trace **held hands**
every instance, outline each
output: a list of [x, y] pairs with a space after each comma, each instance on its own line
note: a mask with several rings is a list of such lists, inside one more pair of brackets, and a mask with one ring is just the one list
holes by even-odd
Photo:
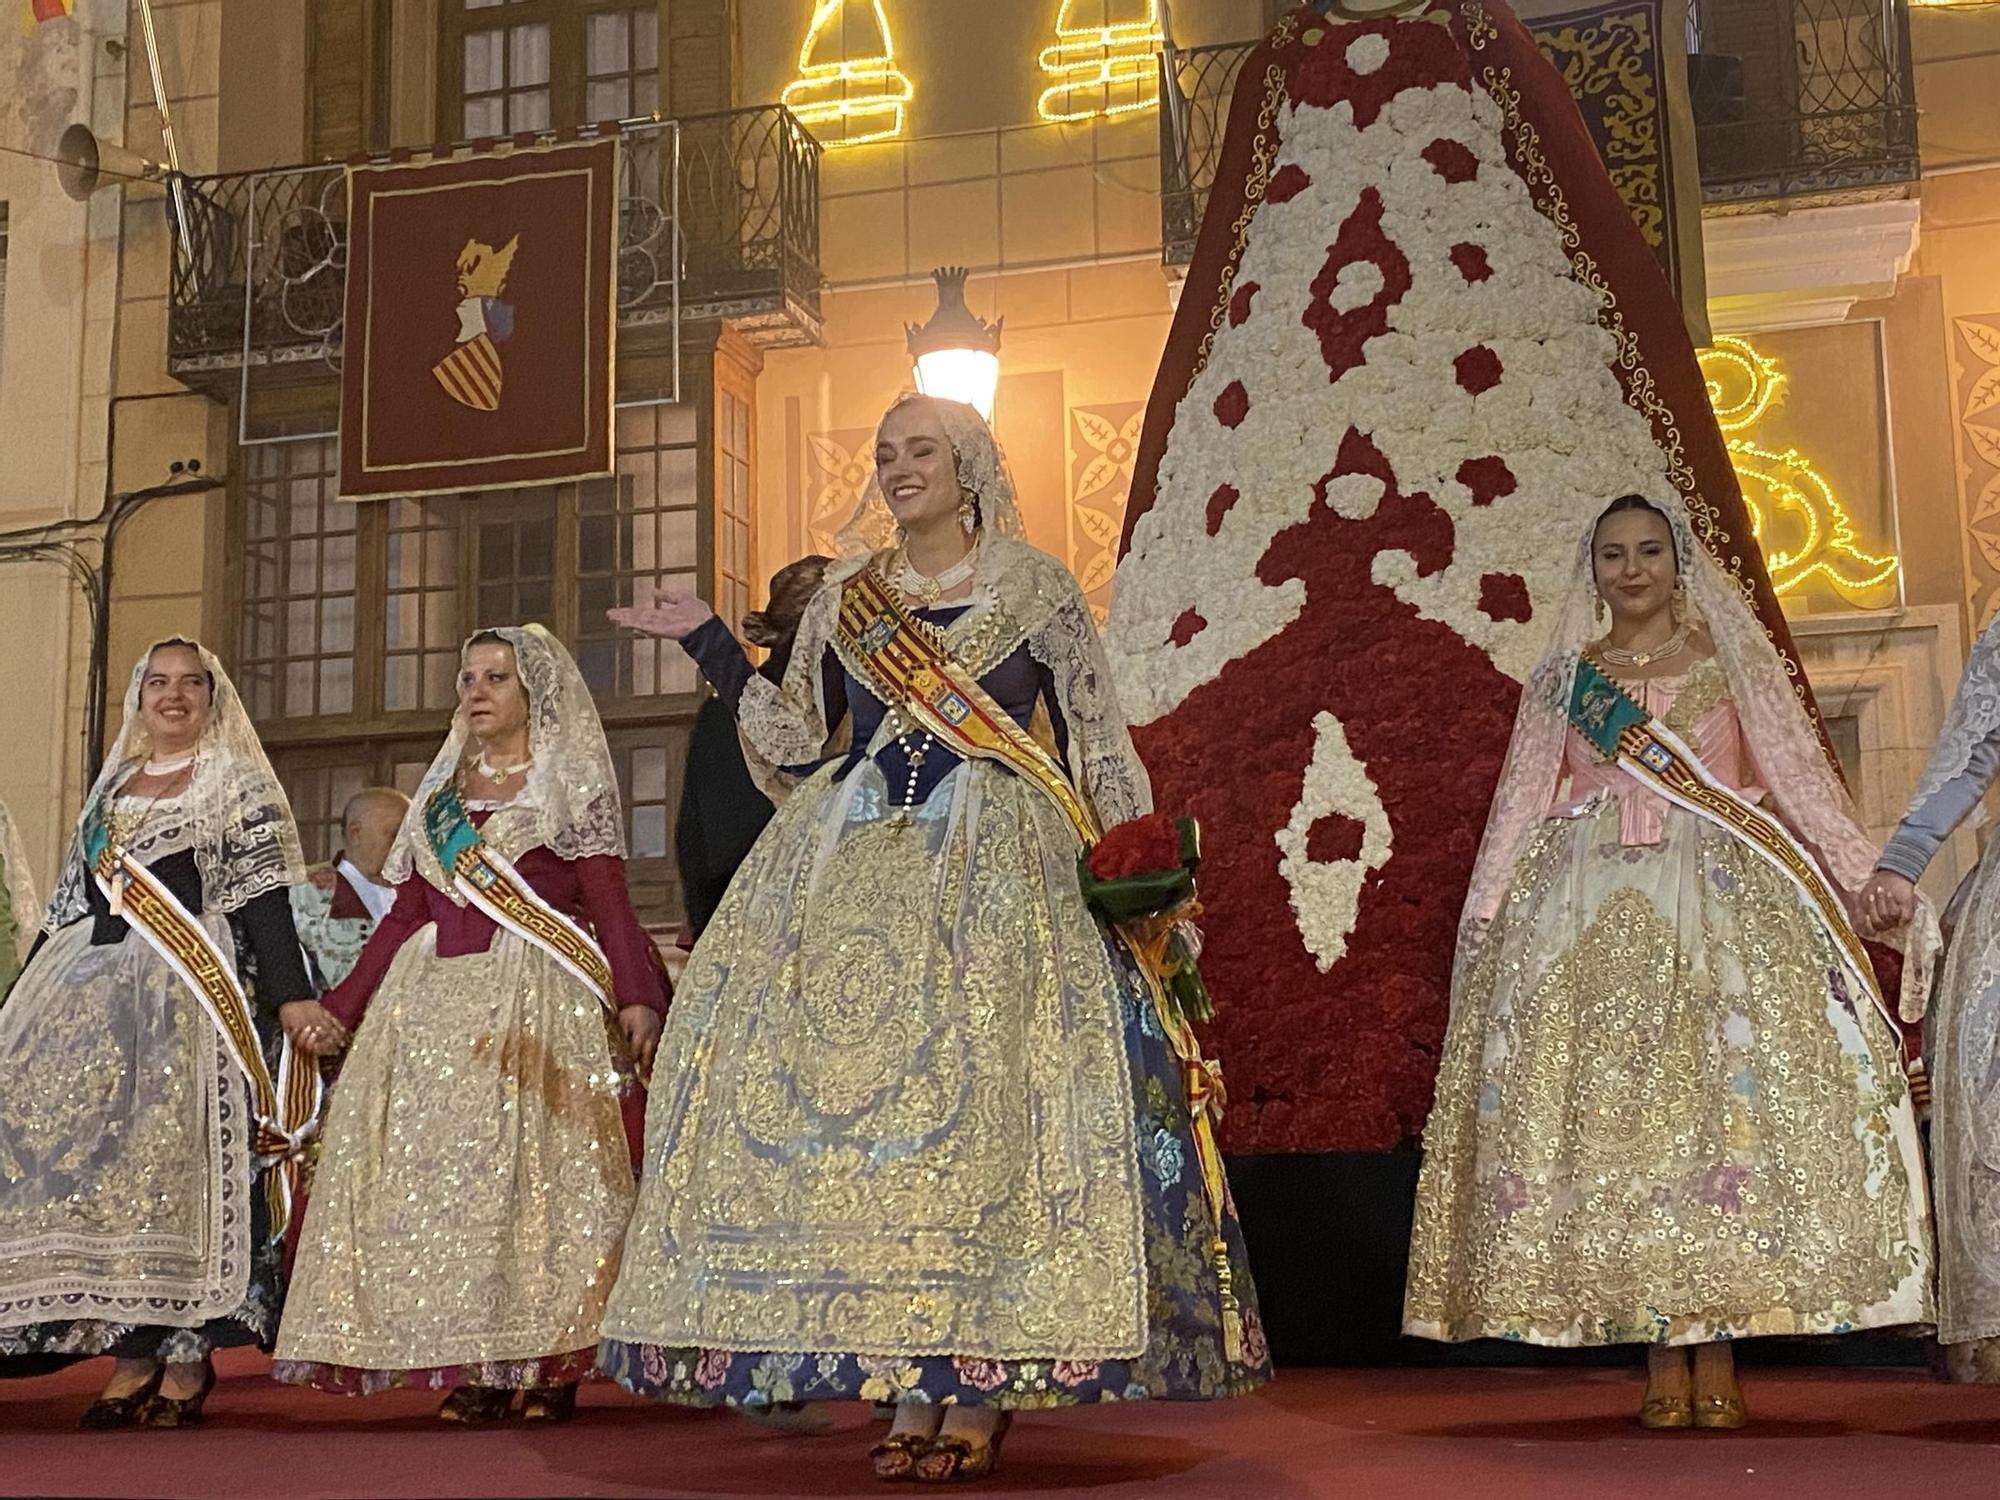
[[614, 624], [649, 635], [677, 642], [683, 640], [715, 615], [709, 606], [697, 597], [678, 594], [661, 589], [650, 603], [610, 609], [606, 615]]
[[1887, 870], [1877, 869], [1863, 890], [1860, 899], [1860, 916], [1866, 935], [1878, 936], [1908, 924], [1915, 917], [1917, 896], [1915, 884], [1903, 876]]
[[315, 1057], [332, 1056], [343, 1049], [350, 1039], [349, 1033], [316, 999], [282, 1003], [279, 1008], [279, 1019], [288, 1040], [300, 1051]]
[[661, 1017], [650, 1008], [638, 1004], [622, 1007], [618, 1014], [619, 1028], [631, 1050], [637, 1070], [642, 1080], [649, 1079], [662, 1030]]

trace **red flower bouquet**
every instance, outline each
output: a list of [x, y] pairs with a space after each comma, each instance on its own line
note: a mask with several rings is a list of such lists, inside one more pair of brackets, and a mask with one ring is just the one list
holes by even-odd
[[1156, 813], [1115, 826], [1079, 858], [1079, 881], [1088, 905], [1127, 937], [1137, 958], [1160, 979], [1187, 1019], [1207, 1021], [1213, 1017], [1212, 1002], [1196, 966], [1194, 950], [1183, 924], [1196, 912], [1195, 872], [1201, 858], [1199, 827], [1193, 819]]

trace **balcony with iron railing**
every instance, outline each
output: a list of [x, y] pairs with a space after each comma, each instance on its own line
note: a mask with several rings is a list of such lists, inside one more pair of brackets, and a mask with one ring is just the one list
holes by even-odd
[[[1687, 40], [1689, 80], [1704, 203], [1748, 208], [1760, 202], [1884, 192], [1914, 182], [1920, 172], [1906, 0], [1691, 0]], [[1167, 91], [1160, 115], [1163, 255], [1169, 266], [1188, 263], [1214, 181], [1235, 82], [1254, 40], [1179, 50], [1163, 63]]]
[[[722, 320], [764, 348], [816, 343], [820, 334], [819, 199], [820, 145], [787, 109], [771, 105], [673, 121], [642, 120], [623, 125], [616, 300], [622, 352], [669, 346], [678, 324]], [[223, 395], [253, 366], [276, 378], [289, 370], [302, 379], [323, 377], [341, 352], [346, 240], [345, 166], [327, 164], [182, 179], [169, 320], [169, 370], [189, 384]]]

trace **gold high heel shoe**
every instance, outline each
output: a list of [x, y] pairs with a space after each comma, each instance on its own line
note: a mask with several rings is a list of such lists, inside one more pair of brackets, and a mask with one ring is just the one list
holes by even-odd
[[1732, 1395], [1709, 1395], [1697, 1397], [1693, 1403], [1693, 1425], [1699, 1428], [1735, 1430], [1745, 1427], [1749, 1420], [1746, 1404], [1740, 1393]]
[[917, 1461], [915, 1477], [921, 1484], [949, 1484], [984, 1479], [998, 1470], [1002, 1444], [1012, 1424], [1012, 1412], [1002, 1413], [996, 1426], [984, 1443], [976, 1445], [963, 1436], [940, 1434]]
[[1649, 1396], [1644, 1400], [1638, 1419], [1641, 1426], [1650, 1430], [1674, 1430], [1687, 1429], [1695, 1424], [1691, 1397], [1686, 1393], [1669, 1396]]

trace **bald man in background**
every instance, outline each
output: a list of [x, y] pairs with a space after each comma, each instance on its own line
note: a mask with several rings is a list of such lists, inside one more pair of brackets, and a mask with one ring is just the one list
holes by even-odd
[[343, 850], [328, 864], [309, 871], [309, 882], [291, 889], [291, 902], [299, 935], [325, 986], [330, 987], [343, 980], [354, 965], [369, 935], [394, 902], [394, 887], [382, 883], [382, 869], [410, 804], [407, 797], [391, 787], [370, 787], [355, 794], [343, 809]]

